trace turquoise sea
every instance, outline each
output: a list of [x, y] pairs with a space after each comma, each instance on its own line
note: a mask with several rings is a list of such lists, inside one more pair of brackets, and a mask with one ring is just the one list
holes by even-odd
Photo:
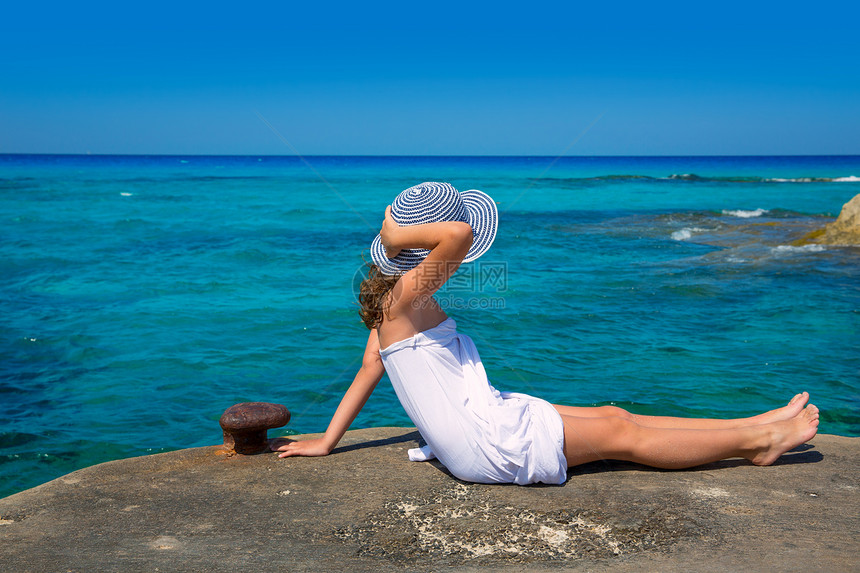
[[[860, 436], [860, 247], [791, 246], [792, 241], [829, 221], [860, 188], [860, 157], [237, 157], [0, 155], [0, 496], [9, 495], [86, 466], [113, 459], [221, 443], [218, 417], [233, 403], [260, 400], [286, 404], [294, 416], [284, 433], [322, 432], [359, 365], [366, 331], [356, 315], [354, 288], [386, 204], [401, 190], [422, 181], [448, 181], [459, 189], [482, 188], [499, 203], [500, 225], [497, 241], [484, 258], [463, 268], [439, 296], [463, 331], [474, 337], [494, 386], [572, 405], [617, 404], [638, 412], [689, 416], [740, 417], [781, 405], [799, 390], [808, 390], [822, 410], [821, 432]], [[411, 425], [385, 379], [354, 426]]]

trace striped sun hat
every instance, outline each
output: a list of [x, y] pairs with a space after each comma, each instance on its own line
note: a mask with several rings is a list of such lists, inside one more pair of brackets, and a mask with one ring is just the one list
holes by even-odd
[[[458, 192], [450, 183], [426, 182], [405, 190], [399, 194], [391, 204], [391, 217], [397, 224], [403, 226], [446, 221], [459, 221], [468, 223], [473, 231], [473, 242], [463, 262], [473, 261], [485, 253], [493, 243], [497, 232], [498, 214], [496, 204], [487, 194], [477, 190]], [[417, 266], [430, 252], [425, 249], [405, 249], [393, 258], [386, 257], [381, 238], [378, 234], [371, 244], [370, 252], [372, 260], [384, 275], [400, 275]]]

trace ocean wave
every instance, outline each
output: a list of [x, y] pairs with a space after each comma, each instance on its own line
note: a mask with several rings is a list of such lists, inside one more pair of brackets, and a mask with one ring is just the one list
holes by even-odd
[[607, 175], [590, 178], [590, 179], [611, 181], [618, 180], [653, 180], [656, 178], [649, 176], [643, 175], [615, 174]]
[[672, 239], [678, 241], [683, 241], [688, 240], [692, 237], [693, 233], [697, 233], [705, 231], [706, 229], [695, 227], [690, 228], [683, 228], [679, 230], [672, 233], [671, 236]]
[[790, 183], [801, 183], [860, 182], [860, 177], [854, 175], [838, 177], [807, 177], [785, 178], [754, 176], [702, 176], [692, 173], [684, 173], [680, 174], [672, 174], [665, 177], [657, 177], [645, 175], [629, 174], [611, 174], [588, 177], [555, 178], [551, 177], [534, 178], [530, 179], [534, 184], [543, 183], [551, 184], [609, 182], [644, 181], [664, 181], [702, 183], [745, 183], [754, 184], [771, 183], [775, 184]]
[[529, 178], [528, 181], [533, 185], [545, 185], [590, 184], [608, 182], [647, 181], [657, 181], [661, 178], [643, 175], [621, 174], [604, 175], [587, 177], [551, 177]]
[[769, 210], [760, 208], [753, 210], [722, 210], [722, 214], [727, 216], [731, 216], [741, 218], [754, 218], [759, 217], [769, 212]]
[[829, 178], [831, 177], [811, 177], [789, 178], [774, 178], [764, 179], [763, 182], [788, 183], [806, 183], [839, 182], [860, 182], [860, 177], [854, 176], [853, 176]]
[[815, 244], [807, 244], [809, 245], [797, 246], [782, 245], [772, 248], [773, 253], [778, 254], [805, 253], [814, 253], [821, 252], [826, 250], [823, 245]]
[[673, 174], [665, 178], [669, 180], [676, 180], [698, 182], [748, 183], [817, 183], [840, 182], [860, 182], [860, 177], [855, 176], [839, 177], [808, 177], [786, 178], [763, 177], [757, 176], [719, 176], [705, 177], [694, 174]]
[[770, 182], [771, 180], [767, 178], [756, 176], [701, 176], [690, 172], [685, 174], [672, 174], [662, 179], [666, 180], [692, 182], [705, 182], [728, 183], [757, 183]]
[[666, 179], [675, 180], [694, 181], [698, 181], [706, 179], [702, 177], [695, 174], [673, 174], [666, 177]]

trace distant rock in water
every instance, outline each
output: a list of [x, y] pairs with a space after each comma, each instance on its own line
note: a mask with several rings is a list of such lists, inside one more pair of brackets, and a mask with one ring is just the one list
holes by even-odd
[[844, 205], [836, 221], [827, 225], [823, 228], [811, 232], [795, 242], [795, 245], [802, 245], [814, 243], [834, 245], [860, 245], [860, 193], [844, 204]]
[[839, 216], [835, 222], [826, 226], [823, 241], [829, 244], [837, 244], [860, 245], [860, 194], [858, 194], [843, 206]]

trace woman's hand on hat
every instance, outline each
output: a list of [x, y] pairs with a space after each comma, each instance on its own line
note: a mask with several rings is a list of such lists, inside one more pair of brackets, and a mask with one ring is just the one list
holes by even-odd
[[390, 205], [386, 207], [385, 216], [380, 233], [382, 244], [385, 249], [385, 254], [389, 259], [395, 257], [401, 250], [399, 247], [395, 246], [394, 242], [399, 226], [393, 219], [391, 216], [391, 207]]

